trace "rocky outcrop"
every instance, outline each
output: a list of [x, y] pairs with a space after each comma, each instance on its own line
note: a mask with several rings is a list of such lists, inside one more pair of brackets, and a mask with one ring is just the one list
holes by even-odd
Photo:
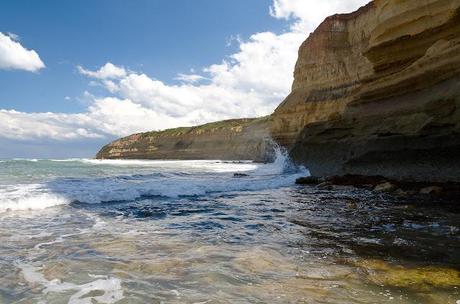
[[445, 181], [460, 181], [460, 0], [376, 0], [352, 14], [337, 15], [327, 18], [301, 46], [294, 74], [295, 78], [291, 93], [273, 114], [271, 132], [275, 140], [287, 147], [295, 161], [305, 164], [315, 176], [351, 174], [380, 175], [398, 179]]
[[270, 117], [255, 119], [239, 119], [217, 122], [195, 127], [179, 128], [156, 132], [151, 132], [136, 134], [115, 141], [107, 145], [100, 150], [95, 158], [102, 159], [211, 159], [269, 161], [273, 155], [273, 144], [270, 138], [269, 129]]
[[232, 120], [195, 127], [137, 134], [115, 141], [98, 152], [97, 158], [192, 159], [242, 159], [265, 160], [272, 150], [270, 136], [286, 148], [296, 162], [306, 165], [314, 176], [344, 175], [348, 174], [373, 176], [379, 175], [398, 180], [404, 179], [418, 181], [460, 181], [460, 0], [375, 0], [353, 13], [329, 16], [300, 47], [291, 94], [281, 104], [270, 118], [251, 120]]

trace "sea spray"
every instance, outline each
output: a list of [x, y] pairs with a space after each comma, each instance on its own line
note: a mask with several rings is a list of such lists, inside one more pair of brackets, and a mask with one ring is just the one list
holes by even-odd
[[[0, 185], [0, 212], [9, 211], [42, 209], [59, 205], [68, 205], [74, 202], [93, 204], [112, 202], [131, 201], [149, 197], [177, 198], [195, 196], [218, 196], [243, 191], [256, 191], [266, 189], [273, 189], [292, 185], [296, 178], [306, 174], [305, 169], [295, 167], [290, 160], [285, 150], [277, 146], [275, 150], [276, 157], [273, 163], [259, 164], [245, 161], [241, 162], [207, 161], [133, 161], [129, 160], [105, 161], [96, 161], [84, 159], [78, 160], [74, 159], [67, 162], [61, 161], [39, 160], [35, 162], [13, 161], [8, 166], [19, 167], [30, 176], [34, 174], [39, 175], [40, 181], [45, 174], [49, 179], [39, 183], [22, 183], [10, 185]], [[235, 172], [244, 172], [249, 176], [241, 179], [232, 178]], [[66, 177], [64, 173], [68, 171], [70, 177]]]
[[301, 173], [310, 175], [308, 171], [304, 166], [298, 166], [294, 163], [290, 157], [288, 152], [285, 147], [280, 146], [279, 144], [272, 140], [271, 141], [271, 145], [273, 148], [273, 162], [266, 165], [266, 166], [260, 168], [255, 173], [261, 173], [269, 175], [270, 174], [297, 174]]

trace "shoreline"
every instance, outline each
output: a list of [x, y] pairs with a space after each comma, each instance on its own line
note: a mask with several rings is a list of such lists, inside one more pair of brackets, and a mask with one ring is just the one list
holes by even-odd
[[332, 190], [336, 186], [350, 186], [356, 188], [369, 190], [375, 192], [379, 192], [401, 197], [415, 197], [420, 196], [446, 200], [456, 199], [460, 198], [460, 182], [424, 182], [405, 180], [397, 180], [380, 176], [352, 175], [344, 175], [342, 176], [316, 177], [312, 176], [303, 177], [296, 180], [296, 185], [310, 185], [325, 189]]

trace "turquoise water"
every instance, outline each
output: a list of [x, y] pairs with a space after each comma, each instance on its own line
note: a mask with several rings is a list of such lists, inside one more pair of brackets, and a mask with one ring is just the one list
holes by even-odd
[[[86, 159], [54, 160], [5, 160], [0, 162], [0, 303], [455, 303], [459, 300], [460, 232], [460, 212], [456, 202], [430, 202], [416, 198], [403, 200], [350, 188], [337, 188], [332, 191], [294, 185], [295, 178], [309, 174], [305, 169], [293, 167], [281, 153], [274, 164], [256, 164], [249, 162], [193, 161], [101, 161]], [[236, 179], [233, 173], [243, 173], [247, 175]]]

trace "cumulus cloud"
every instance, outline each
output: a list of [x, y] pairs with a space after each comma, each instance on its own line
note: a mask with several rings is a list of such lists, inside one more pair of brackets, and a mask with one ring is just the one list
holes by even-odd
[[57, 140], [74, 140], [78, 138], [86, 138], [90, 139], [106, 137], [123, 136], [143, 131], [164, 129], [173, 127], [195, 125], [217, 120], [242, 117], [254, 117], [270, 114], [290, 91], [298, 48], [312, 30], [327, 16], [333, 13], [351, 11], [364, 4], [368, 0], [274, 0], [269, 13], [276, 18], [288, 20], [290, 26], [288, 31], [278, 34], [270, 32], [255, 33], [246, 40], [238, 38], [239, 50], [218, 63], [205, 67], [199, 72], [193, 70], [188, 74], [178, 74], [175, 80], [179, 80], [179, 84], [169, 84], [150, 75], [129, 70], [108, 62], [94, 71], [81, 66], [76, 67], [82, 75], [92, 79], [90, 84], [104, 87], [107, 91], [106, 97], [96, 97], [89, 93], [84, 94], [88, 105], [85, 113], [73, 114], [51, 113], [29, 113], [0, 110], [0, 136], [8, 136], [13, 139], [51, 138]]
[[3, 137], [16, 140], [21, 140], [47, 138], [57, 140], [63, 139], [90, 138], [96, 138], [101, 136], [94, 133], [83, 127], [89, 120], [87, 116], [82, 114], [42, 113], [26, 113], [13, 110], [0, 110], [0, 128]]
[[29, 50], [23, 47], [18, 41], [18, 36], [14, 34], [4, 34], [0, 31], [0, 69], [12, 70], [13, 69], [24, 70], [32, 72], [35, 72], [45, 67], [45, 65], [42, 61], [37, 53], [33, 50]]
[[255, 34], [247, 41], [241, 44], [239, 51], [218, 64], [212, 65], [204, 69], [203, 75], [195, 74], [185, 75], [180, 73], [177, 78], [183, 81], [178, 85], [171, 85], [142, 73], [130, 72], [124, 77], [109, 82], [105, 80], [100, 83], [117, 98], [128, 100], [142, 109], [150, 110], [162, 116], [162, 120], [157, 121], [154, 129], [162, 129], [169, 125], [190, 125], [204, 123], [215, 120], [243, 117], [252, 117], [270, 114], [289, 91], [292, 80], [292, 73], [296, 58], [296, 54], [298, 46], [304, 38], [304, 34], [294, 33], [288, 33], [277, 35], [268, 32]]
[[0, 110], [0, 130], [2, 130], [1, 137], [17, 140], [50, 139], [55, 140], [73, 140], [83, 138], [91, 139], [98, 138], [103, 138], [112, 135], [119, 136], [134, 133], [143, 125], [150, 129], [154, 129], [159, 123], [163, 123], [172, 128], [172, 124], [168, 125], [168, 121], [160, 122], [165, 118], [151, 110], [146, 109], [130, 101], [111, 97], [104, 98], [95, 98], [93, 102], [89, 107], [86, 113], [71, 114], [47, 112], [45, 113], [29, 113], [12, 110]]
[[370, 2], [370, 0], [288, 0], [274, 0], [273, 4], [270, 8], [270, 14], [274, 17], [279, 19], [294, 20], [296, 21], [292, 24], [292, 29], [298, 31], [305, 31], [312, 32], [327, 16], [339, 13], [349, 13]]
[[175, 79], [185, 83], [196, 83], [207, 79], [207, 78], [197, 74], [187, 74], [179, 73]]
[[88, 70], [84, 68], [81, 66], [77, 66], [78, 71], [83, 75], [93, 78], [104, 80], [107, 79], [115, 79], [125, 77], [127, 72], [126, 71], [123, 67], [119, 67], [109, 62], [106, 63], [106, 64], [99, 69], [95, 71]]

